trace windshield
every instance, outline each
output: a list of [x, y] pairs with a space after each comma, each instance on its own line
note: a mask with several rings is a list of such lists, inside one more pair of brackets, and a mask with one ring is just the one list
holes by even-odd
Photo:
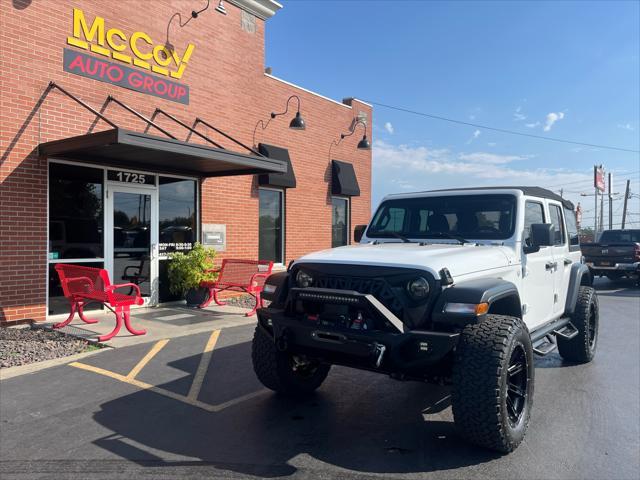
[[449, 235], [462, 237], [468, 239], [506, 239], [512, 236], [515, 228], [516, 198], [511, 195], [461, 195], [459, 196], [446, 196], [394, 199], [383, 202], [378, 209], [365, 235], [371, 238], [396, 238], [398, 234], [408, 238], [445, 238]]
[[600, 240], [601, 243], [608, 242], [612, 243], [621, 242], [636, 242], [640, 243], [640, 230], [620, 230], [616, 231], [612, 230], [610, 231], [606, 231], [602, 233]]

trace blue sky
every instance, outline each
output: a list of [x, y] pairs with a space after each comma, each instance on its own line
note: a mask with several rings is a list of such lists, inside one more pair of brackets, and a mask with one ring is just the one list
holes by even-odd
[[[266, 65], [273, 67], [274, 75], [337, 100], [350, 96], [499, 128], [585, 142], [640, 150], [640, 1], [505, 2], [349, 1], [291, 1], [267, 23]], [[640, 154], [535, 140], [418, 117], [380, 107], [374, 107], [373, 198], [374, 207], [384, 194], [444, 187], [501, 184], [533, 184], [565, 190], [565, 195], [577, 202], [581, 192], [591, 193], [593, 163], [603, 163], [614, 175], [614, 190], [621, 191], [625, 177], [632, 179], [632, 191], [640, 193]], [[586, 218], [593, 214], [593, 199], [581, 198]], [[633, 199], [630, 211], [640, 213], [640, 200]], [[617, 212], [622, 201], [613, 204]]]

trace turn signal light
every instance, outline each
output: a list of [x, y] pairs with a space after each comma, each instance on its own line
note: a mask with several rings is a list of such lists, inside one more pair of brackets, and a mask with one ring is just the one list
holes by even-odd
[[475, 315], [482, 315], [486, 314], [489, 310], [489, 304], [486, 302], [478, 304], [458, 303], [447, 303], [444, 308], [444, 312], [447, 313], [472, 314]]

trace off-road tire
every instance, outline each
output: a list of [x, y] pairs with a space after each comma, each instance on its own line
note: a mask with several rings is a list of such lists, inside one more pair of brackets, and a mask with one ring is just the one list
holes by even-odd
[[[503, 453], [512, 452], [524, 438], [528, 425], [533, 401], [534, 379], [533, 353], [529, 332], [520, 318], [500, 315], [487, 315], [486, 319], [477, 324], [468, 325], [463, 331], [456, 349], [453, 370], [452, 408], [457, 432], [464, 438], [474, 444]], [[513, 401], [515, 390], [508, 388], [512, 381], [522, 386], [516, 410]], [[523, 358], [521, 371], [514, 367], [510, 372], [510, 366], [515, 367], [519, 363], [513, 359]], [[519, 415], [511, 415], [518, 409]], [[527, 383], [519, 383], [525, 378]]]
[[597, 295], [595, 291], [592, 287], [584, 286], [580, 286], [574, 312], [571, 318], [571, 322], [578, 329], [578, 334], [573, 338], [569, 340], [557, 336], [558, 351], [562, 358], [571, 362], [580, 363], [588, 363], [594, 358], [597, 346], [599, 319], [599, 307]]
[[255, 330], [252, 345], [252, 359], [254, 371], [259, 380], [264, 386], [281, 394], [291, 396], [303, 396], [311, 394], [321, 385], [328, 375], [331, 366], [323, 363], [317, 363], [313, 369], [304, 372], [304, 374], [296, 372], [293, 367], [293, 362], [291, 354], [279, 351], [273, 341], [260, 325]]

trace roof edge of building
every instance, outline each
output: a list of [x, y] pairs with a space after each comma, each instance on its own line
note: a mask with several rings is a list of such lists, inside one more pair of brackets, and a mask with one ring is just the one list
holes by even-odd
[[265, 76], [274, 80], [280, 82], [298, 89], [331, 102], [341, 106], [345, 108], [352, 109], [352, 106], [341, 102], [323, 95], [300, 86], [288, 81], [282, 79], [271, 74], [265, 72], [264, 74]]
[[283, 5], [274, 0], [227, 0], [232, 4], [254, 15], [262, 20], [266, 20], [272, 17], [279, 10], [284, 7]]

